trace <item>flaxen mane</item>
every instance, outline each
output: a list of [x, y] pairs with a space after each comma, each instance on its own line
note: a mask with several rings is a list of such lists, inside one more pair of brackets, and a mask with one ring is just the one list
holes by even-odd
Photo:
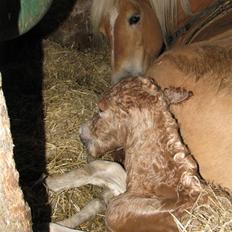
[[[177, 23], [177, 13], [178, 0], [149, 0], [152, 6], [156, 13], [156, 15], [160, 23], [162, 32], [163, 33], [164, 41], [169, 35], [173, 34], [176, 29]], [[186, 15], [192, 15], [191, 9], [190, 5], [189, 0], [180, 0], [181, 5]]]
[[[165, 39], [171, 34], [175, 31], [177, 22], [177, 8], [178, 0], [149, 0], [149, 1], [155, 12], [160, 23], [164, 39]], [[101, 21], [102, 17], [107, 17], [108, 12], [114, 8], [115, 7], [117, 7], [117, 4], [119, 0], [93, 0], [93, 2], [91, 10], [91, 19], [93, 27], [96, 31], [98, 29]], [[192, 15], [191, 9], [189, 4], [189, 0], [180, 0], [182, 7], [184, 11], [187, 15]]]
[[92, 6], [91, 9], [91, 19], [92, 25], [94, 30], [98, 30], [98, 29], [100, 25], [101, 19], [106, 16], [107, 16], [108, 12], [110, 12], [117, 4], [119, 0], [93, 0]]

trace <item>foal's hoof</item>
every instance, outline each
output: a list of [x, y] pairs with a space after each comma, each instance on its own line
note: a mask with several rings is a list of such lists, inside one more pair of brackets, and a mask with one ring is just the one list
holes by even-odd
[[54, 192], [58, 192], [60, 189], [58, 185], [57, 181], [54, 177], [48, 176], [45, 181], [45, 183], [48, 189], [54, 191]]

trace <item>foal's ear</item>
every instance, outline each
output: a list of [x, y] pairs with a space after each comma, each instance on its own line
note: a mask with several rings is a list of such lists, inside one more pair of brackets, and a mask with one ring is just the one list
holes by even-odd
[[189, 99], [192, 95], [193, 97], [193, 92], [180, 87], [176, 88], [178, 87], [168, 87], [170, 88], [166, 88], [163, 90], [165, 95], [168, 99], [170, 104], [177, 104]]
[[108, 106], [108, 101], [107, 103], [106, 98], [105, 100], [104, 98], [100, 100], [97, 104], [98, 107], [100, 111], [104, 111], [103, 112], [107, 110]]

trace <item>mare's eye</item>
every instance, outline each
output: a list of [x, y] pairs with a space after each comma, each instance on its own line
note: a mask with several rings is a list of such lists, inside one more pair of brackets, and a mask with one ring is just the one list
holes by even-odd
[[140, 15], [132, 15], [128, 20], [129, 24], [132, 25], [137, 24], [140, 20]]

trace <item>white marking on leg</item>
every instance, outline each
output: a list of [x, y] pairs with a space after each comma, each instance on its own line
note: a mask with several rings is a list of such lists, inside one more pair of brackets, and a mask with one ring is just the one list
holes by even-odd
[[49, 226], [49, 231], [52, 232], [84, 232], [84, 231], [72, 229], [65, 227], [61, 225], [59, 225], [55, 223], [50, 223]]

